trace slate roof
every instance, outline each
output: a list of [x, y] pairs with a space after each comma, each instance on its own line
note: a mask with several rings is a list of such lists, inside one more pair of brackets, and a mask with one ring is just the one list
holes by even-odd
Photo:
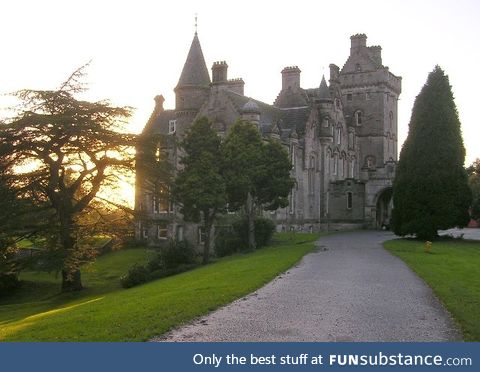
[[198, 37], [197, 33], [195, 33], [189, 52], [180, 77], [177, 87], [188, 86], [209, 86], [210, 82], [210, 78]]
[[146, 125], [142, 133], [143, 134], [168, 134], [168, 121], [176, 119], [175, 110], [166, 110], [158, 113], [153, 113]]
[[318, 93], [318, 98], [321, 100], [332, 100], [330, 91], [328, 87], [324, 76], [322, 76], [322, 78]]

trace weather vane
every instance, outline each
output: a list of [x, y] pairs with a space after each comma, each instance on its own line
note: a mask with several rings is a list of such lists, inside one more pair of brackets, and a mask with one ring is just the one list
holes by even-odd
[[198, 30], [197, 23], [197, 18], [198, 14], [196, 12], [195, 14], [195, 33], [196, 35]]

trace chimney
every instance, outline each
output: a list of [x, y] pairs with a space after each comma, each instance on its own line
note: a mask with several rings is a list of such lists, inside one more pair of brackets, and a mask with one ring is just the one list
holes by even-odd
[[297, 67], [299, 66], [289, 66], [291, 67], [286, 67], [281, 71], [282, 75], [282, 90], [285, 90], [290, 88], [292, 89], [296, 89], [300, 87], [300, 76], [301, 70]]
[[372, 59], [378, 66], [382, 66], [382, 62], [381, 51], [383, 49], [379, 46], [372, 46], [368, 47], [369, 51], [370, 51], [370, 55]]
[[360, 52], [361, 49], [366, 47], [366, 43], [367, 37], [365, 34], [357, 34], [350, 37], [351, 41], [351, 48], [350, 55], [356, 54], [356, 53]]
[[213, 63], [212, 70], [212, 82], [215, 83], [219, 83], [226, 82], [227, 80], [227, 74], [228, 66], [226, 62], [224, 61], [218, 61]]
[[329, 66], [330, 70], [330, 76], [329, 83], [331, 86], [332, 82], [337, 82], [339, 78], [339, 72], [340, 70], [338, 66], [334, 64], [330, 64]]
[[163, 96], [164, 95], [158, 95], [154, 97], [155, 103], [155, 111], [156, 113], [163, 112], [164, 110], [163, 104], [165, 100]]

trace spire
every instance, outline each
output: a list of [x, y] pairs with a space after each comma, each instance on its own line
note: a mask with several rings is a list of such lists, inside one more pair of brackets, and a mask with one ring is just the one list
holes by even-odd
[[331, 97], [330, 91], [327, 85], [325, 78], [325, 76], [323, 75], [319, 89], [318, 98], [321, 100], [329, 100], [333, 99]]
[[196, 31], [186, 60], [178, 83], [176, 88], [187, 86], [208, 86], [210, 83], [210, 78], [203, 54], [198, 37], [197, 33]]

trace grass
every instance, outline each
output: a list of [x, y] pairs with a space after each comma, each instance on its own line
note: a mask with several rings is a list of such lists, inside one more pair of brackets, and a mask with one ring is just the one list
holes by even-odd
[[51, 292], [52, 277], [30, 273], [23, 278], [35, 280], [39, 283], [40, 290], [32, 293], [21, 293], [9, 302], [0, 303], [0, 341], [143, 341], [209, 312], [257, 289], [270, 281], [276, 276], [288, 269], [314, 248], [313, 242], [319, 235], [287, 234], [278, 234], [274, 245], [248, 254], [241, 254], [221, 259], [214, 263], [191, 271], [126, 290], [119, 288], [118, 277], [126, 271], [133, 263], [130, 258], [144, 260], [148, 254], [145, 250], [123, 251], [101, 257], [84, 276], [84, 282], [90, 288], [79, 293], [62, 295]]
[[400, 258], [431, 287], [437, 296], [454, 317], [460, 326], [466, 341], [480, 341], [480, 242], [455, 240], [445, 240], [433, 242], [431, 252], [427, 254], [424, 250], [424, 243], [415, 240], [401, 239], [385, 242], [384, 246], [392, 253]]

